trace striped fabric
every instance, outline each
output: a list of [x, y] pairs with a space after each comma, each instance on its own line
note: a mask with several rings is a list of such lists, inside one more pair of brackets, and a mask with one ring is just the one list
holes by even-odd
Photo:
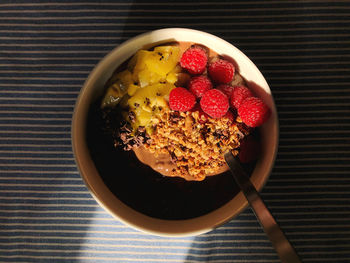
[[275, 167], [262, 195], [304, 262], [350, 262], [350, 21], [350, 1], [293, 1], [188, 1], [100, 0], [55, 1], [45, 0], [1, 0], [0, 5], [0, 262], [259, 262], [280, 262], [250, 209], [215, 231], [195, 237], [181, 238], [163, 238], [140, 233], [115, 220], [96, 204], [81, 179], [74, 161], [70, 139], [70, 126], [75, 100], [84, 81], [96, 63], [112, 49], [127, 39], [145, 31], [167, 27], [187, 27], [209, 32], [225, 39], [239, 48], [254, 61], [268, 81], [275, 97], [280, 120], [280, 146]]

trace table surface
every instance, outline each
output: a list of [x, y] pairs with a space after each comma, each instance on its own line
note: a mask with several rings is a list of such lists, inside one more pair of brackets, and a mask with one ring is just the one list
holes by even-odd
[[253, 1], [142, 1], [82, 0], [77, 1], [3, 0], [0, 4], [0, 262], [229, 262], [280, 262], [250, 209], [214, 231], [196, 237], [180, 238], [166, 238], [143, 234], [115, 220], [100, 207], [91, 196], [80, 177], [73, 157], [70, 136], [71, 119], [76, 98], [88, 74], [100, 59], [125, 40], [140, 33], [166, 27], [185, 27], [202, 30], [222, 37], [247, 54], [263, 73], [271, 87], [277, 107], [280, 121], [280, 144], [275, 166], [262, 195], [304, 262], [350, 262], [350, 76], [350, 1]]

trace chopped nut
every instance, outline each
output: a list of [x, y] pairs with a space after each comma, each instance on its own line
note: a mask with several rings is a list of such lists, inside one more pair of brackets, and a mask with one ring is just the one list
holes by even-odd
[[185, 119], [185, 128], [187, 133], [190, 134], [191, 134], [192, 131], [193, 119], [191, 115], [187, 115]]

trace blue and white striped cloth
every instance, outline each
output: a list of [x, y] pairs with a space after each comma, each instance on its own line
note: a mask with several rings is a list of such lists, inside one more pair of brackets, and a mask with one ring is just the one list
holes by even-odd
[[280, 262], [250, 209], [217, 230], [196, 237], [180, 238], [157, 237], [141, 233], [117, 221], [100, 208], [89, 193], [81, 179], [74, 161], [70, 139], [70, 126], [75, 100], [84, 81], [96, 63], [111, 50], [130, 37], [146, 31], [167, 27], [188, 27], [209, 32], [225, 39], [239, 48], [253, 60], [267, 79], [275, 97], [280, 120], [280, 146], [275, 167], [262, 195], [304, 262], [350, 262], [350, 51], [350, 2], [346, 0], [330, 1], [318, 0], [290, 1], [188, 1], [100, 0], [55, 1], [45, 0], [1, 0], [0, 5], [0, 262], [253, 262]]

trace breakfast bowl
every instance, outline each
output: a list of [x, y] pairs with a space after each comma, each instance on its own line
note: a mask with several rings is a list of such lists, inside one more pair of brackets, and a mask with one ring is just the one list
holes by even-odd
[[148, 50], [153, 47], [170, 43], [193, 43], [204, 46], [230, 61], [234, 65], [236, 72], [242, 76], [250, 90], [266, 104], [270, 110], [270, 116], [266, 122], [258, 128], [258, 132], [260, 144], [260, 155], [253, 165], [245, 166], [249, 172], [251, 181], [258, 191], [262, 189], [268, 178], [274, 164], [278, 146], [278, 122], [275, 104], [269, 86], [261, 73], [249, 58], [231, 44], [220, 38], [202, 31], [180, 28], [167, 28], [144, 33], [128, 40], [114, 49], [100, 61], [90, 74], [81, 90], [76, 103], [72, 123], [72, 143], [75, 159], [80, 173], [87, 187], [97, 202], [110, 214], [127, 225], [146, 233], [162, 236], [192, 236], [210, 231], [230, 220], [241, 213], [248, 205], [247, 201], [236, 185], [228, 171], [196, 181], [190, 181], [180, 177], [171, 177], [162, 175], [139, 160], [135, 155], [133, 151], [125, 152], [115, 147], [110, 137], [111, 131], [106, 128], [102, 120], [101, 101], [106, 91], [106, 85], [117, 70], [140, 50]]

